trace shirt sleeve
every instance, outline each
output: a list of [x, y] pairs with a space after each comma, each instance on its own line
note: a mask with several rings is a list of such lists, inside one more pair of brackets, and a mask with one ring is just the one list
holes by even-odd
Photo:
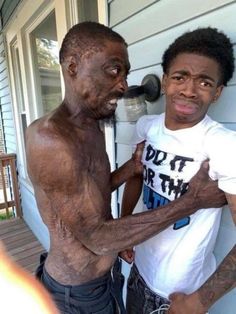
[[211, 178], [218, 180], [218, 185], [220, 189], [227, 193], [231, 194], [236, 195], [236, 132], [222, 128], [219, 133], [209, 137], [208, 142], [208, 146], [210, 162], [210, 171], [209, 173]]
[[146, 138], [146, 129], [148, 117], [149, 116], [145, 115], [138, 119], [137, 123], [136, 124], [134, 132], [131, 140], [131, 144], [134, 145], [135, 145], [145, 140]]

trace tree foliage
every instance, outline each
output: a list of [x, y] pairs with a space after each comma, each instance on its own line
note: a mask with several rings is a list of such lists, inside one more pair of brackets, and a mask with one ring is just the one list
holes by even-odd
[[57, 43], [55, 41], [42, 38], [36, 38], [36, 45], [38, 60], [38, 64], [39, 68], [44, 68], [52, 70], [58, 70], [59, 72], [59, 63]]

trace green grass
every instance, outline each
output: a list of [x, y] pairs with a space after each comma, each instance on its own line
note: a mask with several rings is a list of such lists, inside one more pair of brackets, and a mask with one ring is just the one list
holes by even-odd
[[[0, 220], [4, 220], [8, 219], [6, 213], [0, 213]], [[9, 218], [13, 217], [13, 213], [11, 211], [9, 214]]]

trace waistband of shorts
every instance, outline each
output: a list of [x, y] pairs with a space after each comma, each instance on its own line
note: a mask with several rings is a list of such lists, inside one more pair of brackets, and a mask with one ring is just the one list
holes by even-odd
[[112, 280], [111, 275], [111, 273], [109, 272], [102, 276], [85, 283], [78, 285], [65, 285], [61, 284], [55, 280], [55, 279], [50, 276], [44, 266], [43, 271], [43, 281], [46, 285], [50, 287], [55, 291], [55, 290], [60, 293], [64, 293], [65, 289], [65, 288], [69, 288], [70, 290], [71, 295], [75, 294], [76, 295], [80, 294], [85, 295], [86, 293], [90, 293], [98, 287], [104, 286], [108, 285], [108, 292], [111, 285]]

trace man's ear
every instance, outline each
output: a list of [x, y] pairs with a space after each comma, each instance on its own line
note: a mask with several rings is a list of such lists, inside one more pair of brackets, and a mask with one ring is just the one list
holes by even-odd
[[213, 102], [216, 102], [220, 96], [224, 87], [223, 83], [222, 85], [219, 85], [216, 90], [216, 92], [213, 98]]
[[72, 76], [76, 76], [78, 71], [78, 64], [76, 58], [74, 56], [71, 56], [67, 57], [67, 58], [65, 62], [65, 68], [69, 75]]
[[162, 79], [161, 86], [161, 90], [162, 94], [165, 94], [166, 83], [167, 75], [165, 74], [163, 74]]

